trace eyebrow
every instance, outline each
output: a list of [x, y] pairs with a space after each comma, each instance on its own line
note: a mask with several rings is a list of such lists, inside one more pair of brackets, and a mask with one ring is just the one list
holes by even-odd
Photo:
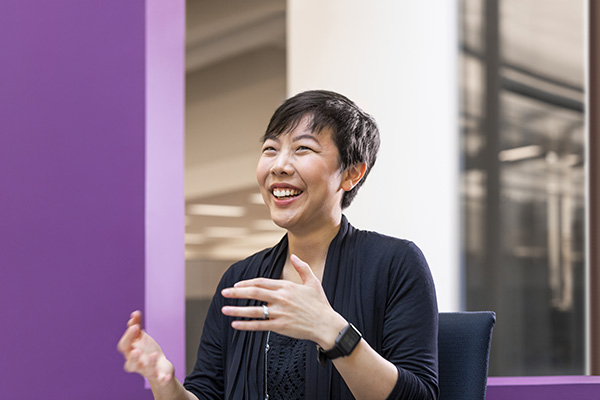
[[[315, 142], [320, 145], [320, 143], [316, 136], [311, 134], [306, 133], [308, 134], [304, 134], [294, 137], [292, 142], [296, 142], [305, 139], [309, 139]], [[267, 136], [269, 137], [265, 137], [265, 141], [268, 140], [272, 140], [278, 142], [280, 142], [279, 136]]]
[[303, 139], [310, 139], [314, 141], [318, 144], [320, 144], [320, 143], [317, 138], [317, 137], [311, 134], [304, 134], [294, 137], [293, 142], [295, 142], [299, 141]]

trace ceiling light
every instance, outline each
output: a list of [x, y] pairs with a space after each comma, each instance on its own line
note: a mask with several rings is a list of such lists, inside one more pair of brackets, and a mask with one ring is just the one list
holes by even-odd
[[241, 217], [245, 215], [246, 211], [244, 207], [239, 206], [221, 205], [199, 204], [192, 204], [187, 207], [188, 214], [195, 215], [213, 216], [226, 217]]
[[205, 242], [207, 237], [203, 234], [197, 233], [186, 233], [184, 238], [185, 244], [201, 244]]
[[250, 231], [246, 228], [240, 227], [207, 227], [205, 230], [206, 235], [210, 237], [217, 238], [233, 238], [247, 235]]
[[574, 166], [581, 162], [581, 158], [576, 154], [570, 154], [565, 156], [565, 160], [568, 166]]
[[253, 221], [253, 228], [257, 230], [262, 230], [271, 231], [273, 230], [280, 231], [283, 229], [279, 227], [271, 220], [269, 219], [260, 219], [262, 220], [257, 220]]
[[202, 252], [199, 252], [191, 250], [186, 249], [184, 252], [185, 261], [186, 260], [191, 260], [201, 258], [202, 254]]
[[543, 152], [542, 148], [537, 145], [532, 145], [510, 149], [504, 150], [499, 152], [498, 157], [500, 161], [516, 161], [540, 156]]

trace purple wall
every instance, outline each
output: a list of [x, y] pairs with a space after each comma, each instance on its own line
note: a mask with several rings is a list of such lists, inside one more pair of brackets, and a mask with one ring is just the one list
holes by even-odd
[[564, 400], [568, 399], [579, 400], [596, 400], [600, 398], [600, 377], [596, 376], [544, 376], [540, 377], [503, 377], [489, 378], [486, 399], [491, 400]]
[[[0, 340], [3, 348], [0, 358], [0, 398], [13, 400], [45, 398], [54, 399], [147, 399], [152, 397], [139, 377], [124, 373], [116, 345], [131, 310], [145, 308], [145, 199], [148, 162], [160, 162], [169, 157], [168, 151], [146, 162], [146, 63], [153, 63], [145, 54], [147, 27], [161, 29], [156, 22], [146, 25], [146, 1], [3, 0], [0, 9]], [[176, 36], [184, 24], [183, 1], [152, 1], [175, 4], [162, 18], [178, 18]], [[171, 193], [180, 200], [167, 203], [180, 205], [161, 213], [183, 215], [183, 190]], [[175, 308], [175, 328], [183, 338], [183, 291], [181, 287], [181, 310]], [[183, 134], [181, 119], [168, 133], [181, 143]], [[177, 258], [169, 267], [174, 274], [184, 271]], [[181, 102], [165, 97], [165, 107], [183, 107]], [[183, 160], [180, 168], [169, 168], [170, 173], [183, 174]], [[182, 118], [182, 109], [163, 118]], [[183, 63], [176, 72], [183, 82]], [[181, 249], [183, 245], [183, 226], [181, 222]], [[183, 360], [183, 353], [170, 355]], [[174, 232], [173, 224], [165, 231]], [[183, 36], [179, 47], [183, 50]]]

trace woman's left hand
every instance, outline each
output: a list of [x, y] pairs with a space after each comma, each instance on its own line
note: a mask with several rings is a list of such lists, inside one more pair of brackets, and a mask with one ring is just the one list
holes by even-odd
[[222, 308], [223, 314], [233, 317], [251, 318], [249, 320], [232, 320], [232, 327], [239, 330], [260, 331], [270, 330], [293, 338], [312, 341], [327, 349], [332, 348], [339, 331], [348, 324], [344, 318], [331, 307], [320, 282], [311, 270], [310, 266], [295, 255], [291, 255], [290, 260], [302, 280], [302, 284], [279, 279], [257, 278], [236, 283], [233, 287], [222, 290], [222, 295], [227, 298], [252, 299], [265, 302], [268, 308], [269, 319], [264, 319], [264, 308], [260, 306], [226, 306]]

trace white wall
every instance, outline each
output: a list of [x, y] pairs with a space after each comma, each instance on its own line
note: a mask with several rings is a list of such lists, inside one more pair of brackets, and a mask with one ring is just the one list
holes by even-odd
[[340, 92], [355, 101], [378, 120], [382, 138], [382, 146], [376, 166], [354, 203], [346, 212], [353, 225], [412, 240], [425, 252], [436, 282], [440, 311], [452, 311], [460, 309], [458, 202], [459, 194], [458, 184], [457, 71], [457, 5], [455, 1], [419, 1], [309, 0], [288, 0], [287, 64], [288, 94], [292, 95], [302, 90], [322, 88]]

